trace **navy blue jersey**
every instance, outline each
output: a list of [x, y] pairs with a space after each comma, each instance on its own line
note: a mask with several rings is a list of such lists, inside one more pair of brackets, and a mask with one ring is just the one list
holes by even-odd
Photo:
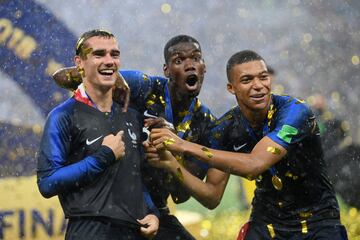
[[[119, 71], [127, 82], [131, 90], [131, 97], [130, 106], [134, 107], [140, 112], [144, 113], [144, 116], [152, 115], [158, 117], [162, 117], [173, 124], [179, 136], [186, 140], [203, 145], [209, 145], [208, 138], [212, 125], [215, 119], [212, 113], [206, 106], [202, 104], [198, 98], [194, 98], [192, 105], [187, 112], [179, 113], [173, 113], [171, 109], [171, 104], [170, 97], [167, 92], [168, 79], [162, 77], [152, 76], [148, 76], [141, 72], [137, 71]], [[171, 174], [164, 170], [147, 166], [144, 173], [148, 188], [155, 205], [161, 208], [166, 206], [166, 201], [173, 186], [165, 183]], [[206, 174], [209, 166], [189, 156], [185, 156], [183, 163], [186, 168], [193, 174], [199, 178], [203, 179]], [[181, 122], [173, 122], [169, 115], [179, 114]]]
[[[212, 147], [230, 151], [249, 153], [261, 138], [267, 136], [287, 150], [287, 155], [272, 167], [278, 177], [282, 180], [283, 186], [281, 190], [275, 189], [271, 181], [272, 175], [270, 171], [266, 171], [256, 179], [256, 187], [251, 218], [254, 221], [279, 224], [283, 226], [301, 226], [300, 222], [306, 219], [309, 224], [324, 219], [339, 219], [339, 211], [337, 201], [332, 187], [325, 172], [325, 169], [319, 131], [314, 115], [310, 109], [303, 101], [287, 96], [272, 95], [272, 109], [268, 112], [272, 122], [264, 121], [264, 127], [258, 131], [251, 128], [249, 123], [242, 114], [239, 106], [235, 107], [225, 114], [217, 121], [217, 125], [212, 132]], [[262, 131], [269, 124], [267, 132]]]
[[[143, 193], [143, 187], [141, 179], [141, 167], [143, 159], [143, 151], [140, 139], [141, 127], [139, 123], [139, 115], [135, 110], [129, 109], [127, 113], [123, 113], [120, 106], [114, 102], [111, 113], [105, 113], [74, 98], [71, 98], [57, 107], [49, 114], [45, 126], [38, 156], [38, 185], [41, 192], [45, 197], [58, 196], [66, 217], [90, 216], [95, 217], [104, 217], [115, 223], [135, 225], [139, 225], [136, 220], [145, 217], [147, 210]], [[123, 140], [125, 144], [125, 156], [116, 161], [112, 149], [101, 145], [103, 138], [109, 134], [117, 134], [120, 130], [124, 131]]]

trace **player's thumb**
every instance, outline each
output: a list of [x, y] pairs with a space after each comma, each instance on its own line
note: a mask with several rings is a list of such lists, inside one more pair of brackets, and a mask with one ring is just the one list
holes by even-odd
[[115, 135], [121, 138], [122, 139], [124, 132], [125, 131], [121, 130]]

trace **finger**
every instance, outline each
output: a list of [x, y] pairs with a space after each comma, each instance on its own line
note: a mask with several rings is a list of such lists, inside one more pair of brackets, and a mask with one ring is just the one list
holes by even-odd
[[151, 151], [147, 151], [144, 153], [150, 157], [158, 155], [157, 150], [155, 147], [154, 149], [152, 149]]
[[155, 146], [157, 148], [158, 148], [157, 145], [162, 144], [168, 139], [169, 139], [168, 137], [160, 136], [156, 136], [154, 139], [152, 136], [152, 140], [151, 144]]
[[116, 135], [116, 136], [120, 136], [122, 139], [122, 137], [124, 133], [123, 129], [122, 131], [121, 129]]
[[153, 134], [157, 133], [160, 133], [165, 129], [161, 128], [153, 128], [152, 130], [151, 128], [151, 133], [155, 133]]
[[160, 161], [160, 157], [157, 155], [146, 155], [146, 158], [148, 162], [159, 162]]

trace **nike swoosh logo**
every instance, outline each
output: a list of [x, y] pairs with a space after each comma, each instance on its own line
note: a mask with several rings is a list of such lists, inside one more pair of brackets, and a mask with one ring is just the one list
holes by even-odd
[[102, 135], [97, 138], [90, 141], [88, 140], [90, 139], [86, 139], [86, 145], [90, 145], [97, 141], [98, 140], [102, 137]]
[[233, 147], [235, 151], [239, 151], [239, 150], [247, 145], [247, 143], [245, 143], [239, 146], [238, 147], [234, 145]]
[[146, 117], [155, 118], [159, 118], [156, 116], [148, 113], [148, 111], [147, 109], [144, 113], [144, 116]]

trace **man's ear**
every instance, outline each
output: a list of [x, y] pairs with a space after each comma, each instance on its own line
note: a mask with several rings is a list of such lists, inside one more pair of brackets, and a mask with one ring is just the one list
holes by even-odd
[[77, 67], [80, 67], [81, 59], [79, 55], [75, 55], [77, 56], [74, 56], [74, 62]]
[[170, 78], [170, 75], [167, 64], [164, 64], [163, 67], [163, 71], [164, 75], [166, 78]]
[[234, 95], [235, 95], [235, 91], [233, 85], [231, 83], [227, 83], [227, 88], [228, 92], [229, 92]]

